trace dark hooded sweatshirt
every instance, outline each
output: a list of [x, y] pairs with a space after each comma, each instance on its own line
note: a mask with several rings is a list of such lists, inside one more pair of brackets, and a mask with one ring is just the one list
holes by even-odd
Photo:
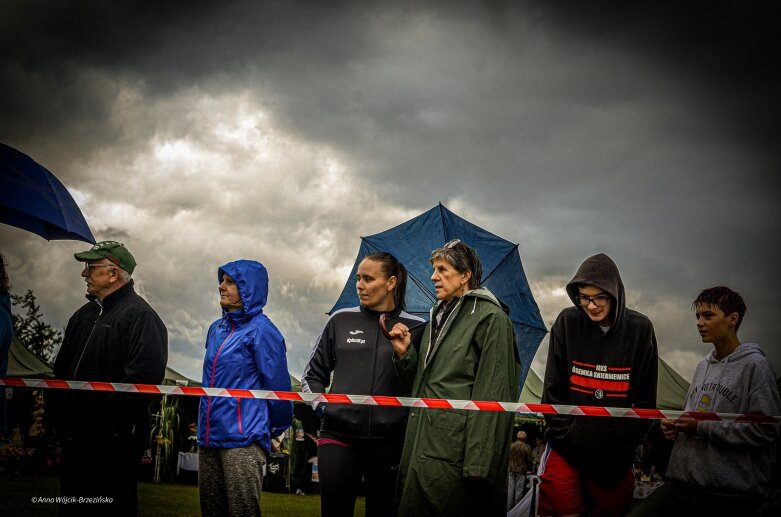
[[[557, 318], [550, 332], [549, 348], [542, 399], [543, 403], [593, 406], [654, 408], [656, 404], [658, 359], [656, 338], [652, 324], [646, 316], [625, 306], [624, 287], [615, 263], [606, 254], [596, 254], [585, 261], [565, 288], [574, 306], [564, 309]], [[632, 466], [635, 447], [641, 443], [650, 426], [650, 422], [631, 419], [546, 415], [547, 438], [552, 447], [585, 475], [605, 484], [619, 483]], [[605, 333], [598, 323], [592, 321], [578, 302], [578, 286], [593, 285], [605, 291], [612, 297], [610, 328]]]

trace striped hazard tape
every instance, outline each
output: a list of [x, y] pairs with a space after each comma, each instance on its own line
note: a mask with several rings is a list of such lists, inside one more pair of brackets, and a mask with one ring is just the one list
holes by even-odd
[[774, 416], [758, 414], [714, 413], [687, 411], [634, 408], [626, 408], [509, 402], [479, 401], [427, 398], [290, 392], [285, 391], [252, 390], [221, 388], [211, 388], [99, 382], [12, 378], [0, 379], [0, 386], [24, 388], [35, 388], [163, 395], [224, 397], [309, 402], [319, 402], [397, 407], [409, 407], [439, 409], [457, 409], [479, 411], [493, 411], [538, 414], [653, 419], [691, 419], [699, 421], [717, 421], [751, 423], [781, 423], [781, 416]]

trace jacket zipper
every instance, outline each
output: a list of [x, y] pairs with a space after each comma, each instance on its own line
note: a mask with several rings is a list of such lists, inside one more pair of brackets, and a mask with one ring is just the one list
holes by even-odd
[[[235, 322], [231, 321], [231, 331], [219, 347], [213, 360], [210, 387], [214, 387], [214, 379], [217, 361], [223, 347], [233, 334], [235, 329]], [[210, 427], [210, 414], [212, 397], [207, 397], [206, 431], [205, 438], [206, 446], [209, 447]]]
[[[463, 298], [460, 298], [456, 304], [450, 312], [445, 320], [442, 325], [440, 333], [438, 333], [437, 338], [432, 348], [431, 344], [431, 331], [429, 337], [429, 348], [424, 359], [424, 369], [427, 367], [433, 354], [439, 345], [442, 340], [444, 336], [447, 325], [451, 317], [456, 311], [459, 305], [463, 302]], [[430, 318], [433, 319], [433, 315], [434, 309], [432, 309]], [[433, 324], [432, 326], [432, 332], [433, 330]]]
[[77, 371], [83, 358], [85, 352], [89, 344], [91, 338], [103, 312], [103, 305], [98, 302], [99, 309], [99, 313], [88, 336], [85, 341], [85, 343], [78, 361], [75, 367], [73, 373], [73, 377], [75, 381]]
[[[373, 388], [375, 376], [376, 367], [377, 349], [379, 345], [380, 337], [379, 327], [375, 325], [375, 340], [373, 350], [373, 354], [372, 369], [370, 378], [369, 395], [373, 394]], [[373, 408], [369, 405], [368, 433], [368, 438], [371, 439], [372, 435], [372, 426]]]
[[243, 430], [241, 414], [241, 398], [237, 398], [237, 409], [238, 427], [238, 431], [240, 435], [243, 435]]

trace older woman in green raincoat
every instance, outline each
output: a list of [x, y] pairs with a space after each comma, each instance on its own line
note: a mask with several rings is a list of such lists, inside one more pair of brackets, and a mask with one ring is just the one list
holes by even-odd
[[[412, 397], [517, 402], [520, 363], [508, 308], [488, 290], [480, 287], [482, 272], [480, 261], [473, 249], [457, 239], [434, 251], [429, 259], [434, 271], [431, 278], [435, 285], [437, 304], [432, 308], [430, 321], [419, 344], [412, 344], [409, 328], [398, 322], [390, 332], [394, 349], [397, 373], [404, 382], [412, 382]], [[512, 433], [513, 413], [413, 408], [409, 415], [397, 486], [397, 510], [400, 517], [426, 515], [505, 515], [509, 448]]]

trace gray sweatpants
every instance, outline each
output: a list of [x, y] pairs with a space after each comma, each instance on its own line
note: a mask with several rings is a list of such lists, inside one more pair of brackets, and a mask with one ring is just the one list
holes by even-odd
[[522, 472], [508, 472], [508, 492], [507, 507], [508, 511], [514, 507], [523, 498], [525, 490], [526, 474]]
[[261, 517], [260, 503], [263, 469], [266, 462], [266, 453], [260, 446], [253, 444], [243, 448], [221, 448], [203, 447], [199, 448], [199, 486], [201, 513], [204, 517]]

